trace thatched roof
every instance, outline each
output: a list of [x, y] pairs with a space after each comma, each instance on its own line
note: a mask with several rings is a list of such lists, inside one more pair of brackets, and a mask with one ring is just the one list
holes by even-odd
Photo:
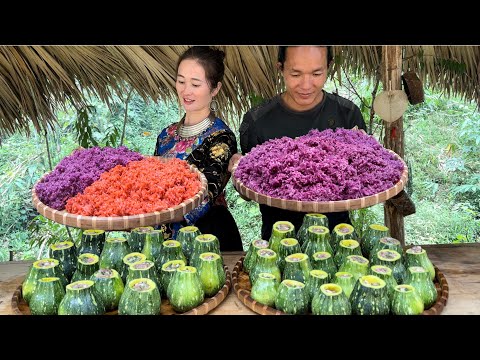
[[[39, 132], [55, 124], [55, 111], [70, 103], [78, 108], [86, 104], [85, 93], [95, 93], [105, 102], [110, 102], [115, 94], [124, 97], [132, 87], [145, 99], [162, 99], [176, 101], [174, 70], [178, 56], [188, 46], [0, 46], [0, 135], [13, 133], [17, 131], [28, 133], [30, 121]], [[468, 46], [404, 46], [404, 71], [414, 70], [424, 82], [443, 90], [448, 94], [457, 94], [468, 100], [480, 101], [480, 47]], [[256, 94], [267, 98], [280, 91], [282, 84], [275, 66], [277, 51], [277, 46], [220, 46], [226, 53], [226, 71], [223, 87], [218, 98], [227, 119], [229, 113], [241, 114], [250, 107], [249, 94]], [[381, 46], [334, 46], [337, 62], [333, 70], [338, 71], [340, 67], [374, 78], [381, 64]]]

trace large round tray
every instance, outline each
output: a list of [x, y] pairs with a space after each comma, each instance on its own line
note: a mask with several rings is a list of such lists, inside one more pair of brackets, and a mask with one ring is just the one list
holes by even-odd
[[39, 213], [45, 217], [58, 223], [73, 227], [84, 229], [119, 230], [127, 230], [144, 226], [151, 226], [170, 222], [178, 216], [184, 215], [200, 205], [206, 195], [208, 188], [208, 183], [206, 178], [194, 165], [189, 165], [191, 171], [197, 175], [201, 183], [200, 191], [193, 197], [183, 202], [176, 206], [160, 211], [136, 215], [112, 217], [85, 216], [68, 213], [64, 210], [57, 210], [49, 207], [40, 201], [35, 192], [35, 185], [32, 189], [32, 197], [33, 203]]
[[[233, 289], [239, 300], [246, 306], [253, 311], [261, 315], [286, 315], [286, 313], [256, 301], [250, 295], [251, 289], [251, 285], [248, 274], [243, 271], [243, 261], [246, 256], [242, 256], [237, 262], [232, 272], [232, 281]], [[445, 306], [446, 306], [449, 294], [449, 289], [447, 281], [445, 277], [435, 265], [435, 286], [437, 290], [437, 299], [434, 305], [430, 308], [422, 312], [422, 315], [436, 315], [440, 314]]]
[[[214, 309], [225, 300], [231, 288], [231, 275], [227, 266], [224, 266], [224, 270], [226, 277], [226, 281], [223, 287], [212, 297], [207, 297], [202, 304], [184, 313], [177, 313], [172, 307], [168, 299], [162, 298], [160, 313], [160, 315], [205, 315]], [[12, 296], [11, 305], [14, 312], [18, 315], [31, 315], [30, 308], [26, 303], [22, 296], [22, 285], [19, 285]], [[108, 312], [104, 315], [118, 315], [118, 310], [113, 310], [115, 311]]]
[[392, 150], [386, 149], [404, 164], [404, 169], [398, 182], [390, 188], [380, 193], [360, 198], [336, 201], [325, 201], [321, 202], [313, 201], [303, 201], [289, 200], [271, 197], [254, 191], [246, 186], [234, 176], [236, 170], [239, 163], [238, 161], [232, 168], [232, 179], [233, 185], [240, 194], [249, 199], [261, 204], [288, 210], [301, 212], [320, 213], [328, 213], [353, 210], [372, 206], [376, 204], [384, 202], [402, 191], [408, 180], [408, 168], [402, 158]]

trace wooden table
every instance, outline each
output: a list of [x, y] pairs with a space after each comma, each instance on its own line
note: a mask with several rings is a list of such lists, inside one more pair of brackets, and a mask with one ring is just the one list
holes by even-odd
[[[449, 245], [433, 245], [424, 247], [432, 261], [446, 277], [449, 287], [449, 297], [447, 305], [441, 315], [480, 315], [480, 244], [475, 244]], [[11, 305], [12, 296], [17, 287], [21, 284], [32, 261], [0, 262], [0, 314], [14, 314]], [[258, 315], [249, 309], [239, 300], [231, 288], [229, 295], [219, 306], [209, 313], [209, 315]], [[244, 253], [240, 252], [229, 252], [223, 254], [225, 262], [231, 273], [235, 264]]]

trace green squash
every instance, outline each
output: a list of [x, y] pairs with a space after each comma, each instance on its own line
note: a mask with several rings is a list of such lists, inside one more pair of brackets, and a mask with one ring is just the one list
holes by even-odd
[[257, 251], [257, 261], [255, 265], [250, 273], [250, 281], [252, 286], [253, 286], [257, 277], [259, 273], [265, 272], [266, 273], [270, 273], [274, 275], [280, 284], [281, 278], [281, 273], [278, 267], [277, 262], [277, 255], [274, 250], [268, 249], [261, 249]]
[[348, 298], [339, 285], [330, 283], [320, 285], [320, 291], [318, 291], [312, 300], [311, 308], [314, 315], [351, 315], [351, 306]]
[[121, 297], [124, 291], [124, 285], [119, 273], [114, 269], [102, 268], [97, 271], [91, 276], [90, 280], [94, 281], [94, 288], [95, 290], [102, 300], [105, 306], [105, 311], [111, 311], [117, 309]]
[[416, 290], [420, 296], [424, 304], [424, 308], [428, 309], [435, 304], [438, 294], [434, 284], [430, 278], [429, 272], [422, 267], [418, 266], [412, 266], [408, 268], [405, 284], [412, 285]]
[[304, 283], [293, 280], [287, 279], [281, 282], [279, 286], [275, 300], [275, 307], [279, 310], [284, 312], [288, 314], [297, 315], [307, 314], [309, 309], [309, 297]]
[[390, 299], [391, 300], [394, 293], [394, 289], [398, 284], [396, 281], [394, 275], [393, 277], [392, 269], [387, 266], [379, 265], [374, 265], [370, 267], [369, 272], [370, 275], [374, 275], [380, 278], [385, 281], [387, 289], [387, 292]]
[[156, 285], [155, 282], [150, 279], [144, 278], [138, 278], [130, 281], [126, 287], [120, 299], [118, 307], [118, 315], [159, 315], [161, 310], [161, 298], [159, 290]]
[[385, 281], [374, 275], [366, 275], [360, 277], [357, 281], [350, 297], [350, 301], [352, 309], [352, 314], [357, 315], [388, 315], [390, 311], [390, 300], [388, 295]]
[[310, 275], [306, 281], [305, 285], [306, 285], [307, 292], [309, 296], [309, 303], [310, 305], [313, 298], [320, 290], [320, 286], [326, 283], [328, 283], [329, 276], [325, 271], [321, 270], [311, 270]]
[[220, 289], [225, 285], [226, 279], [225, 272], [223, 266], [223, 260], [221, 256], [215, 253], [208, 252], [206, 253], [202, 253], [199, 257], [198, 268], [197, 268], [201, 283], [206, 297], [211, 297], [217, 294]]
[[162, 266], [159, 277], [161, 282], [161, 289], [160, 287], [162, 297], [166, 298], [167, 296], [167, 292], [168, 286], [174, 274], [179, 267], [184, 266], [186, 265], [185, 261], [181, 260], [172, 260], [167, 262]]
[[60, 302], [65, 295], [65, 291], [59, 277], [45, 277], [39, 279], [35, 291], [31, 297], [29, 305], [30, 309], [32, 315], [57, 315]]
[[173, 260], [183, 260], [187, 264], [188, 262], [186, 256], [183, 254], [181, 245], [178, 241], [174, 240], [164, 240], [160, 253], [154, 263], [157, 269], [161, 269], [162, 266], [167, 262]]
[[177, 312], [186, 312], [198, 306], [203, 303], [205, 295], [199, 275], [196, 268], [191, 266], [180, 266], [173, 275], [167, 289], [167, 296], [173, 309]]
[[340, 272], [346, 272], [351, 273], [355, 279], [361, 278], [360, 277], [368, 274], [369, 265], [369, 261], [364, 257], [356, 255], [351, 255], [346, 257], [346, 259], [339, 269]]
[[256, 301], [271, 307], [275, 307], [275, 299], [278, 291], [279, 283], [277, 279], [273, 274], [269, 273], [258, 273], [257, 279], [252, 287], [250, 296]]
[[158, 273], [153, 261], [147, 260], [143, 260], [130, 264], [128, 273], [127, 278], [125, 284], [128, 284], [131, 280], [139, 278], [146, 278], [150, 279], [155, 282], [160, 291], [161, 283], [158, 277]]
[[326, 252], [333, 254], [333, 250], [330, 243], [330, 233], [328, 228], [323, 226], [312, 226], [307, 229], [307, 237], [301, 248], [303, 253], [307, 254], [310, 258], [314, 253], [321, 251]]
[[347, 272], [336, 272], [332, 281], [332, 283], [336, 284], [340, 286], [347, 297], [350, 298], [352, 292], [357, 280], [355, 278], [351, 273]]
[[397, 239], [390, 237], [383, 237], [376, 242], [371, 252], [370, 253], [370, 260], [371, 262], [375, 262], [374, 256], [375, 258], [378, 252], [378, 251], [386, 249], [389, 250], [393, 250], [399, 253], [401, 257], [401, 261], [403, 262], [403, 248], [401, 244]]
[[257, 260], [257, 250], [268, 248], [269, 245], [267, 240], [258, 239], [253, 241], [252, 241], [248, 249], [243, 262], [243, 271], [247, 273], [250, 273]]
[[77, 250], [73, 242], [69, 241], [65, 241], [52, 244], [49, 248], [49, 257], [59, 260], [59, 264], [68, 282], [69, 282], [74, 273], [76, 269], [77, 257]]
[[310, 226], [322, 226], [328, 228], [328, 219], [326, 215], [318, 213], [308, 213], [304, 215], [302, 224], [297, 232], [296, 237], [298, 240], [301, 247], [307, 239], [307, 231]]
[[128, 254], [132, 252], [129, 246], [126, 238], [118, 237], [113, 238], [108, 238], [105, 242], [104, 247], [100, 256], [100, 268], [104, 268], [115, 269], [119, 274], [122, 270], [123, 264], [123, 258]]
[[389, 228], [383, 225], [379, 224], [370, 224], [365, 233], [361, 245], [362, 252], [364, 257], [369, 258], [375, 244], [382, 238], [389, 236]]
[[90, 253], [95, 255], [100, 256], [103, 249], [106, 237], [106, 234], [104, 230], [90, 229], [82, 231], [81, 240], [80, 246], [77, 249], [77, 257], [84, 253]]
[[131, 230], [130, 235], [128, 239], [128, 243], [130, 248], [132, 252], [141, 252], [144, 246], [146, 236], [152, 231], [155, 229], [151, 226], [145, 226], [141, 227], [138, 227]]
[[288, 279], [295, 280], [301, 282], [305, 284], [310, 275], [310, 271], [312, 270], [308, 255], [303, 253], [297, 253], [287, 256], [285, 259], [285, 266], [284, 271], [282, 275], [282, 280]]
[[341, 267], [341, 265], [345, 262], [347, 257], [351, 255], [355, 255], [362, 256], [360, 245], [358, 241], [351, 239], [348, 239], [339, 241], [339, 246], [335, 255], [334, 256], [334, 261], [337, 267]]
[[66, 286], [67, 281], [59, 265], [59, 261], [55, 259], [51, 258], [46, 258], [35, 261], [30, 267], [25, 279], [22, 284], [22, 296], [27, 304], [29, 304], [31, 298], [35, 291], [38, 284], [37, 280], [41, 278], [48, 277], [58, 277], [62, 283], [62, 287]]
[[424, 305], [423, 301], [418, 293], [414, 287], [406, 284], [404, 284], [395, 286], [394, 291], [392, 298], [391, 305], [391, 310], [392, 314], [397, 315], [420, 315], [424, 310]]
[[191, 258], [189, 264], [194, 267], [198, 267], [198, 263], [200, 254], [207, 252], [212, 252], [221, 255], [220, 250], [220, 246], [218, 238], [212, 234], [202, 234], [197, 236], [194, 240], [192, 253]]
[[293, 238], [285, 238], [280, 241], [278, 258], [277, 259], [277, 264], [281, 272], [283, 273], [285, 265], [285, 258], [290, 255], [297, 253], [301, 253], [301, 249], [299, 244], [297, 240]]
[[354, 228], [352, 225], [344, 223], [340, 223], [334, 227], [333, 231], [331, 235], [331, 245], [333, 250], [332, 254], [335, 254], [339, 246], [339, 242], [342, 240], [351, 239], [356, 240], [357, 236]]
[[161, 230], [153, 230], [148, 232], [144, 240], [144, 244], [141, 252], [145, 255], [147, 260], [154, 261], [157, 259], [160, 254], [164, 240], [164, 232]]
[[405, 267], [401, 259], [401, 255], [397, 251], [385, 249], [378, 251], [376, 255], [372, 255], [372, 265], [383, 265], [388, 267], [392, 269], [393, 276], [398, 284], [403, 284], [407, 275]]
[[77, 266], [76, 270], [71, 279], [71, 283], [81, 280], [89, 280], [94, 273], [99, 270], [99, 256], [89, 253], [83, 253], [78, 256], [77, 261]]
[[429, 272], [430, 278], [433, 282], [435, 278], [435, 269], [432, 263], [428, 257], [427, 252], [420, 246], [413, 246], [405, 251], [405, 263], [406, 267], [417, 266], [421, 266]]
[[273, 224], [271, 236], [269, 240], [269, 248], [274, 251], [278, 254], [279, 249], [280, 241], [285, 238], [295, 238], [295, 229], [294, 225], [290, 222], [286, 221], [278, 221]]
[[124, 256], [122, 260], [123, 263], [121, 271], [119, 271], [119, 274], [125, 286], [127, 284], [126, 281], [129, 271], [130, 265], [136, 262], [143, 261], [147, 260], [145, 254], [143, 254], [139, 252], [133, 252]]
[[187, 259], [188, 262], [190, 262], [193, 250], [194, 245], [194, 241], [197, 236], [202, 234], [201, 233], [197, 226], [187, 226], [180, 229], [177, 235], [176, 239], [181, 245], [183, 253]]
[[329, 282], [338, 270], [338, 269], [334, 262], [333, 258], [331, 254], [327, 252], [315, 252], [311, 257], [311, 261], [312, 269], [321, 270], [326, 271], [329, 276]]
[[58, 315], [101, 315], [105, 313], [105, 306], [99, 294], [95, 290], [94, 285], [94, 281], [88, 280], [81, 280], [70, 283], [66, 287], [66, 293], [59, 305]]

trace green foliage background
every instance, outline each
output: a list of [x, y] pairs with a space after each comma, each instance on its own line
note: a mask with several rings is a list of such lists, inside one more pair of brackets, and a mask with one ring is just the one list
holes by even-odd
[[[426, 90], [426, 102], [409, 107], [404, 117], [405, 141], [405, 158], [410, 167], [411, 180], [407, 190], [414, 200], [417, 212], [405, 218], [406, 242], [418, 244], [471, 242], [479, 242], [480, 232], [480, 117], [474, 104], [466, 103], [457, 98], [448, 99], [440, 94]], [[38, 215], [31, 202], [31, 189], [41, 176], [50, 170], [46, 149], [45, 137], [32, 131], [31, 138], [18, 134], [3, 139], [0, 148], [0, 242], [0, 261], [35, 258], [41, 254], [45, 254], [49, 244], [70, 238], [77, 242], [80, 234], [78, 230], [54, 223]], [[92, 97], [90, 107], [77, 111], [58, 112], [59, 125], [47, 135], [53, 166], [79, 146], [116, 146], [120, 144], [125, 115], [125, 99], [118, 99], [109, 107]], [[129, 148], [144, 154], [153, 154], [156, 138], [161, 129], [182, 117], [176, 103], [146, 103], [134, 92], [129, 100], [124, 143]], [[261, 217], [256, 203], [242, 200], [229, 182], [227, 189], [227, 201], [239, 227], [246, 251], [251, 241], [260, 237]], [[373, 85], [357, 78], [351, 78], [355, 90], [331, 81], [327, 85], [327, 91], [336, 91], [358, 104], [361, 108], [369, 126], [369, 119]], [[382, 204], [352, 212], [351, 216], [355, 227], [360, 232], [372, 223], [384, 223]], [[382, 125], [380, 119], [373, 117], [371, 131], [378, 140], [382, 138]], [[235, 121], [241, 121], [240, 115]]]

